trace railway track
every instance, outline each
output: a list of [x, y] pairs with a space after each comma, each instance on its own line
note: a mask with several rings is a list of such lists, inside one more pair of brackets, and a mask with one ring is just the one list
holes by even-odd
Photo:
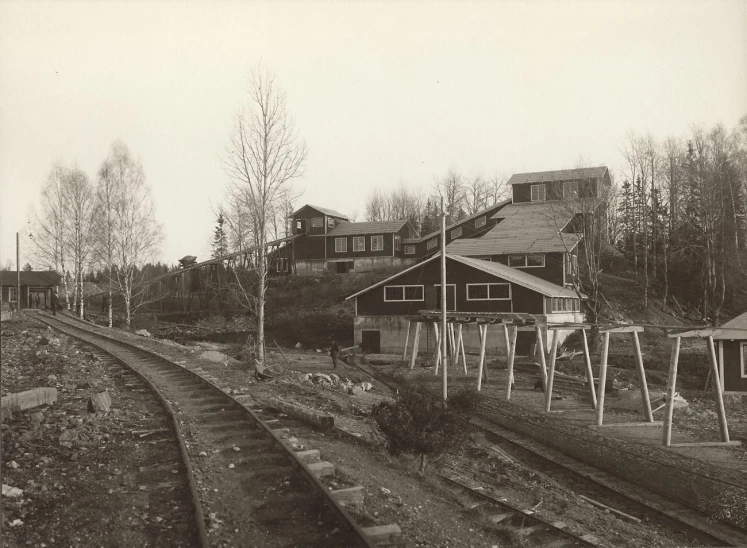
[[[173, 432], [180, 446], [182, 462], [192, 499], [194, 526], [199, 532], [199, 541], [191, 537], [191, 545], [251, 546], [272, 547], [288, 546], [329, 547], [371, 546], [387, 543], [387, 527], [361, 528], [319, 479], [332, 464], [320, 462], [318, 452], [310, 451], [294, 441], [275, 419], [266, 418], [268, 425], [257, 414], [230, 395], [216, 387], [210, 380], [163, 357], [93, 328], [79, 321], [40, 314], [39, 319], [54, 328], [96, 348], [101, 357], [128, 368], [133, 381], [140, 380], [161, 397], [172, 418]], [[153, 473], [172, 466], [160, 467], [154, 462]], [[137, 390], [137, 381], [130, 386]]]
[[[488, 439], [524, 465], [534, 469], [568, 485], [577, 493], [591, 498], [643, 520], [655, 521], [678, 535], [684, 535], [706, 546], [747, 546], [747, 532], [729, 524], [711, 519], [700, 511], [653, 491], [631, 483], [615, 475], [580, 461], [491, 420], [491, 415], [500, 414], [500, 409], [483, 400], [478, 406], [477, 416], [472, 420], [472, 424], [484, 433]], [[388, 387], [394, 392], [398, 386], [398, 381], [370, 367], [356, 364], [357, 367]], [[432, 387], [432, 395], [439, 398], [440, 392]]]

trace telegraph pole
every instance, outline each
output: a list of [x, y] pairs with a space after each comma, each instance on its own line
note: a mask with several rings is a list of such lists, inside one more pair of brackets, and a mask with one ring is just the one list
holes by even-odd
[[446, 215], [443, 195], [441, 198], [441, 342], [442, 348], [441, 352], [442, 360], [442, 387], [444, 404], [448, 398], [448, 391], [447, 386], [448, 382], [447, 377], [448, 360], [447, 355], [447, 296], [446, 273]]

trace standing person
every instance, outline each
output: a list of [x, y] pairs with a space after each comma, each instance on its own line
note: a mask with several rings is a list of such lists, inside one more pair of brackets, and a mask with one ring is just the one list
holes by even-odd
[[337, 365], [337, 358], [339, 354], [339, 348], [335, 341], [333, 339], [332, 342], [331, 347], [329, 353], [332, 358], [333, 364], [333, 368], [336, 369]]
[[40, 298], [39, 293], [36, 293], [35, 296], [35, 308], [37, 308], [37, 310], [40, 306]]
[[55, 290], [54, 290], [51, 297], [51, 304], [53, 315], [57, 316], [56, 315], [56, 312], [59, 307], [59, 303], [57, 291]]

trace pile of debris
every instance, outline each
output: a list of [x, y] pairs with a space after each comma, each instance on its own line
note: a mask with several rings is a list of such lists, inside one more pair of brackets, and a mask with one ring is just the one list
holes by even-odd
[[361, 382], [355, 383], [347, 378], [343, 380], [337, 374], [313, 373], [304, 373], [299, 378], [300, 382], [308, 383], [327, 388], [335, 388], [352, 395], [358, 395], [370, 390], [374, 387], [370, 382]]

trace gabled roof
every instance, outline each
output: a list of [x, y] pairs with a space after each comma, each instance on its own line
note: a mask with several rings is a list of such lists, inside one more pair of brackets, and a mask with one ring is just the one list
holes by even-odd
[[[407, 220], [398, 220], [394, 221], [365, 222], [345, 223], [339, 225], [327, 233], [327, 236], [337, 236], [356, 235], [371, 234], [394, 233], [398, 232], [403, 227], [410, 222]], [[416, 231], [411, 227], [412, 232]]]
[[[56, 271], [20, 271], [20, 285], [31, 286], [41, 286], [50, 287], [60, 285], [62, 278]], [[15, 286], [17, 282], [17, 273], [14, 271], [3, 271], [0, 275], [2, 286]]]
[[[465, 257], [447, 254], [447, 261], [452, 260], [464, 264], [513, 283], [523, 286], [549, 297], [564, 297], [577, 298], [575, 291], [559, 286], [517, 269], [498, 263]], [[431, 257], [379, 282], [345, 298], [348, 300], [378, 287], [414, 269], [433, 261], [441, 256], [440, 252]]]
[[746, 312], [725, 323], [721, 327], [725, 329], [715, 328], [713, 338], [723, 340], [733, 340], [740, 339], [747, 340], [747, 312]]
[[600, 167], [583, 168], [537, 172], [520, 173], [512, 175], [507, 184], [513, 184], [536, 183], [558, 181], [578, 180], [587, 179], [595, 179], [602, 178], [609, 169], [605, 166], [598, 166]]
[[343, 219], [349, 221], [348, 217], [336, 211], [330, 209], [312, 205], [307, 204], [292, 213], [290, 217], [293, 217], [299, 213], [304, 208], [308, 207], [317, 211], [323, 214], [337, 218]]
[[485, 236], [477, 239], [457, 239], [447, 245], [447, 253], [463, 256], [480, 256], [525, 253], [538, 253], [569, 252], [573, 250], [582, 239], [582, 235], [564, 233], [561, 237], [558, 233], [544, 230], [533, 230], [529, 229], [520, 232], [514, 231], [494, 237]]
[[[501, 202], [497, 202], [491, 206], [483, 209], [467, 217], [461, 219], [445, 227], [447, 232], [453, 228], [476, 219], [484, 215], [488, 212], [497, 208], [501, 208], [510, 204], [512, 200], [510, 198]], [[440, 234], [441, 230], [439, 229], [421, 237], [419, 241], [424, 241]], [[495, 216], [490, 217], [495, 219]]]

